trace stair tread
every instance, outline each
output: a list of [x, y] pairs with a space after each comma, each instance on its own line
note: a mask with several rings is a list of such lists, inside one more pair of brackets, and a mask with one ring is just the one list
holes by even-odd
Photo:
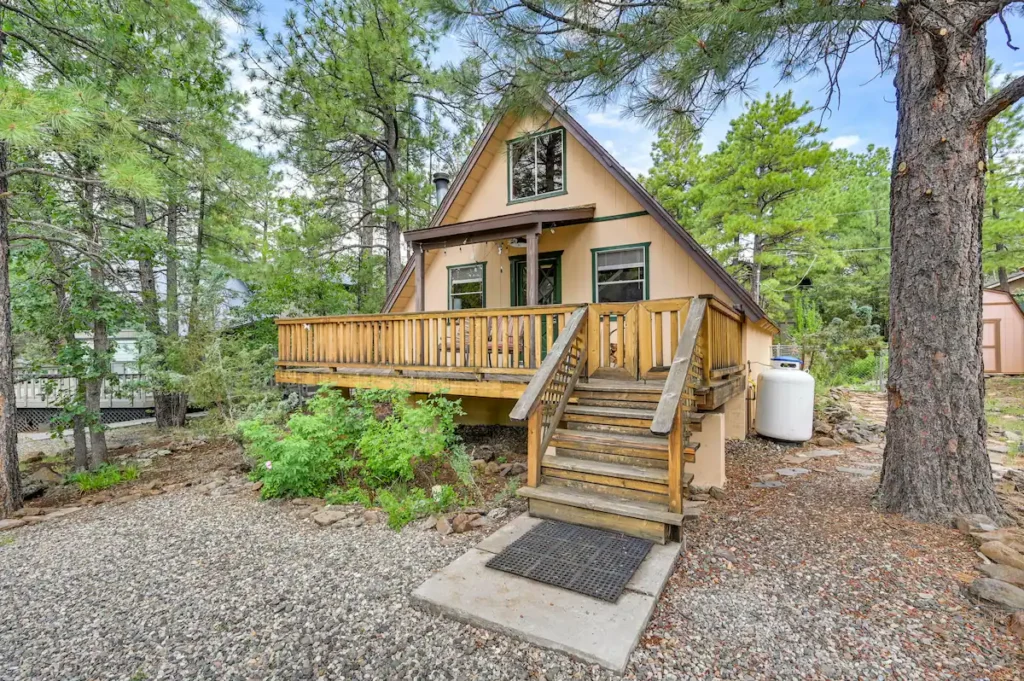
[[637, 465], [611, 463], [559, 455], [545, 455], [542, 459], [542, 466], [577, 472], [610, 477], [664, 484], [668, 483], [668, 473], [666, 469], [653, 468]]
[[655, 413], [655, 409], [635, 409], [616, 407], [608, 407], [570, 404], [566, 407], [565, 412], [573, 414], [597, 416], [603, 416], [617, 418], [652, 419]]
[[589, 392], [627, 392], [650, 393], [662, 393], [664, 387], [662, 383], [655, 384], [620, 382], [622, 381], [613, 381], [606, 383], [592, 380], [588, 382], [579, 382], [576, 386], [576, 391]]
[[682, 525], [683, 514], [669, 512], [660, 504], [622, 499], [601, 494], [585, 492], [564, 488], [542, 485], [538, 487], [522, 487], [516, 492], [519, 496], [623, 516], [664, 523], [670, 525]]
[[592, 443], [603, 444], [630, 445], [638, 448], [668, 451], [668, 438], [661, 436], [647, 436], [610, 433], [599, 431], [572, 430], [559, 428], [555, 432], [551, 442], [557, 446], [558, 442], [582, 444]]

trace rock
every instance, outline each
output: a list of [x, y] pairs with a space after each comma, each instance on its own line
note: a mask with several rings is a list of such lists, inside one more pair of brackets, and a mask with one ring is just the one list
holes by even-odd
[[10, 518], [6, 519], [0, 520], [0, 531], [11, 530], [28, 524], [28, 520], [19, 518]]
[[1004, 454], [1008, 453], [1008, 446], [1003, 443], [989, 440], [987, 443], [987, 451], [999, 454]]
[[437, 516], [431, 516], [421, 519], [415, 523], [416, 529], [423, 531], [427, 531], [435, 528], [437, 523]]
[[45, 465], [40, 467], [26, 478], [30, 481], [41, 483], [45, 485], [54, 485], [63, 483], [63, 476], [55, 472], [50, 466]]
[[503, 477], [507, 477], [510, 475], [517, 475], [525, 473], [527, 469], [525, 464], [518, 462], [503, 464], [500, 468], [500, 475]]
[[451, 534], [453, 530], [451, 524], [445, 516], [440, 516], [437, 520], [435, 527], [438, 533], [444, 536]]
[[385, 522], [388, 518], [387, 514], [382, 511], [375, 509], [368, 509], [363, 512], [362, 518], [365, 523], [369, 525]]
[[841, 452], [837, 450], [827, 449], [816, 449], [804, 453], [804, 456], [808, 458], [827, 458], [840, 456]]
[[779, 476], [775, 473], [767, 473], [769, 474], [758, 475], [756, 479], [760, 482], [767, 482], [777, 480]]
[[875, 471], [869, 469], [852, 467], [837, 467], [835, 470], [839, 472], [852, 474], [863, 477], [868, 477], [874, 475]]
[[707, 502], [710, 498], [710, 494], [705, 492], [691, 492], [689, 495], [689, 501], [702, 501]]
[[957, 529], [961, 532], [967, 534], [978, 532], [990, 532], [998, 529], [998, 525], [987, 516], [982, 514], [968, 514], [957, 517], [956, 522]]
[[63, 517], [77, 512], [81, 510], [81, 507], [73, 506], [55, 509], [47, 513], [44, 517], [47, 521], [53, 519]]
[[24, 507], [12, 513], [12, 517], [19, 518], [43, 515], [45, 511], [43, 509], [35, 507]]
[[783, 468], [781, 469], [777, 469], [775, 472], [782, 476], [789, 477], [793, 477], [800, 476], [811, 472], [807, 469], [803, 468]]
[[810, 460], [808, 456], [798, 455], [789, 455], [783, 458], [782, 462], [789, 464], [795, 464], [797, 465], [805, 463]]
[[501, 467], [496, 461], [492, 461], [486, 464], [485, 473], [488, 475], [497, 475], [500, 473]]
[[984, 563], [976, 566], [976, 568], [990, 578], [999, 580], [1024, 589], [1024, 570], [1019, 569], [1008, 565], [1003, 565], [992, 563]]
[[250, 483], [250, 490], [254, 492], [259, 492], [263, 487], [265, 483], [261, 480]]
[[771, 480], [768, 481], [751, 483], [751, 487], [756, 488], [776, 488], [785, 487], [785, 484], [779, 481]]
[[820, 436], [812, 439], [812, 443], [818, 446], [823, 447], [831, 447], [835, 446], [839, 444], [836, 440], [830, 437], [824, 436]]
[[972, 596], [1008, 609], [1017, 610], [1024, 610], [1024, 590], [1001, 581], [990, 578], [980, 578], [971, 583], [968, 590]]
[[1007, 625], [1008, 632], [1020, 639], [1024, 640], [1024, 611], [1018, 611], [1010, 615]]
[[709, 495], [713, 498], [717, 500], [721, 500], [725, 498], [726, 494], [725, 490], [720, 487], [714, 486], [709, 489]]
[[22, 455], [19, 459], [21, 463], [26, 464], [33, 464], [38, 462], [45, 458], [45, 453], [41, 451], [37, 451]]
[[329, 526], [342, 520], [347, 517], [347, 513], [341, 510], [332, 508], [326, 508], [314, 513], [310, 517], [318, 526]]
[[1013, 567], [1024, 570], [1024, 555], [1012, 549], [1001, 542], [997, 541], [991, 541], [985, 543], [980, 546], [981, 553], [993, 561], [997, 563]]
[[499, 521], [507, 517], [508, 513], [508, 509], [504, 507], [497, 507], [487, 512], [486, 517], [493, 521]]
[[482, 529], [488, 527], [492, 524], [491, 520], [485, 516], [480, 516], [475, 519], [471, 521], [469, 525], [471, 529]]
[[481, 472], [485, 471], [488, 463], [485, 459], [474, 459], [470, 462], [474, 470], [474, 471]]
[[1022, 439], [1022, 435], [1014, 431], [1006, 430], [1004, 435], [1008, 441], [1015, 442], [1020, 442]]
[[1024, 554], [1024, 530], [1016, 528], [1000, 528], [994, 531], [978, 532], [971, 534], [980, 543], [986, 543], [992, 541], [1001, 542], [1013, 550]]
[[459, 513], [452, 519], [452, 527], [455, 533], [460, 534], [472, 529], [471, 523], [481, 516], [474, 514]]
[[22, 496], [24, 500], [29, 500], [42, 495], [48, 487], [46, 484], [36, 481], [32, 481], [22, 476]]
[[734, 551], [726, 547], [717, 547], [713, 553], [717, 557], [721, 558], [735, 565], [738, 561], [737, 557]]
[[322, 499], [314, 497], [293, 498], [290, 503], [297, 506], [305, 506], [322, 507], [326, 505], [326, 502]]

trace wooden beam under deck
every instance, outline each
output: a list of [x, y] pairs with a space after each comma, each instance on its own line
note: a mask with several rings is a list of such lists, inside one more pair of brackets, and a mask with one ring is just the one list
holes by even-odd
[[483, 379], [476, 380], [461, 376], [430, 376], [402, 375], [389, 371], [370, 373], [311, 371], [301, 371], [278, 369], [275, 373], [275, 380], [280, 384], [317, 385], [328, 385], [347, 388], [374, 388], [379, 389], [396, 388], [415, 393], [427, 394], [441, 391], [454, 396], [495, 398], [500, 399], [518, 399], [526, 389], [527, 383], [519, 376], [499, 376], [485, 375]]
[[746, 376], [744, 372], [730, 377], [712, 380], [710, 385], [703, 386], [695, 391], [698, 403], [698, 409], [705, 411], [710, 411], [718, 408], [734, 397], [743, 394], [746, 388]]

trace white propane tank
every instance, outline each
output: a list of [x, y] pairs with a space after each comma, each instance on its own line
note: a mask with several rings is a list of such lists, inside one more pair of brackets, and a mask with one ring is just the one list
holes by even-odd
[[802, 361], [793, 357], [776, 357], [771, 360], [772, 368], [762, 372], [758, 379], [756, 402], [755, 429], [761, 435], [780, 440], [804, 442], [813, 436], [814, 398], [814, 378], [800, 369]]

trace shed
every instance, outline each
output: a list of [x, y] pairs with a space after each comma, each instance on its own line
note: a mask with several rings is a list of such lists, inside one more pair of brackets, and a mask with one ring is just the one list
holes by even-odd
[[983, 325], [982, 344], [984, 363], [985, 374], [1024, 374], [1024, 313], [1014, 298], [1003, 290], [983, 290]]

